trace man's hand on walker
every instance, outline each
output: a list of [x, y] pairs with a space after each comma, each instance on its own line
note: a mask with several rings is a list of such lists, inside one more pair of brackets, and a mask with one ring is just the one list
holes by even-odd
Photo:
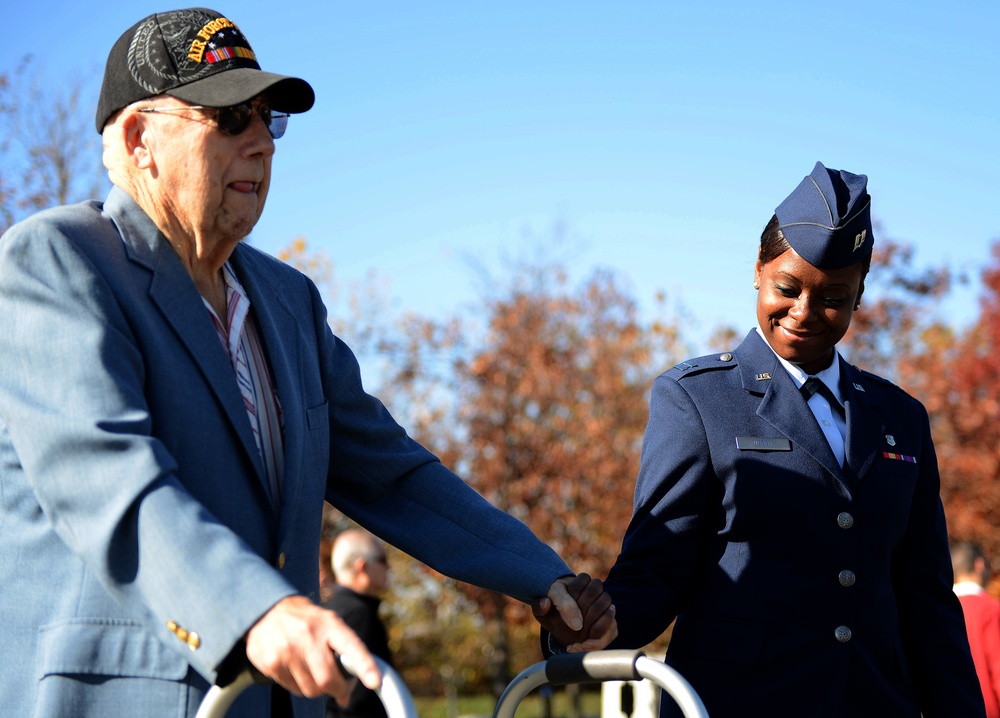
[[354, 680], [343, 673], [335, 654], [343, 656], [357, 672], [357, 677], [367, 688], [376, 689], [381, 686], [382, 676], [369, 651], [353, 631], [333, 612], [316, 605], [303, 596], [289, 596], [278, 602], [251, 628], [246, 637], [246, 656], [260, 672], [291, 692], [311, 698], [330, 695], [341, 705], [346, 706]]

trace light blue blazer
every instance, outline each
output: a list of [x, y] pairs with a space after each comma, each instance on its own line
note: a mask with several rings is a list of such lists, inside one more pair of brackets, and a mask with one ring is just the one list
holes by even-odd
[[[252, 301], [282, 405], [285, 437], [284, 503], [273, 503], [233, 372], [199, 294], [174, 250], [130, 196], [115, 187], [107, 200], [48, 210], [10, 229], [0, 241], [0, 646], [0, 714], [7, 716], [192, 716], [219, 667], [257, 619], [284, 596], [301, 593], [317, 600], [319, 536], [323, 498], [390, 542], [445, 574], [526, 600], [543, 595], [553, 580], [570, 572], [562, 560], [515, 519], [495, 509], [406, 435], [377, 400], [363, 392], [358, 365], [350, 349], [331, 333], [320, 294], [308, 277], [249, 246], [239, 246], [230, 261]], [[256, 688], [232, 708], [231, 716], [266, 716], [267, 688]], [[321, 716], [323, 701], [295, 700], [296, 716]]]

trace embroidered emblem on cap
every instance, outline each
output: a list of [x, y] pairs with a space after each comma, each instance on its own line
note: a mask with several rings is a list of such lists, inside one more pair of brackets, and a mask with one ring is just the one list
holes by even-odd
[[214, 70], [213, 65], [224, 61], [249, 62], [253, 68], [259, 69], [256, 57], [242, 33], [233, 22], [224, 17], [212, 17], [205, 12], [194, 9], [163, 13], [151, 17], [138, 27], [133, 37], [128, 58], [129, 71], [135, 81], [152, 93], [163, 91], [165, 81], [189, 83]]
[[245, 38], [235, 25], [226, 18], [219, 18], [206, 24], [198, 34], [197, 38], [192, 41], [191, 51], [187, 56], [195, 62], [205, 61], [211, 64], [229, 59], [240, 58], [256, 61], [256, 57]]

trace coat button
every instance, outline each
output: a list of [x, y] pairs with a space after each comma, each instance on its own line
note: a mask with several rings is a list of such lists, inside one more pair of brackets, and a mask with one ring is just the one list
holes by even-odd
[[279, 570], [283, 569], [286, 562], [286, 554], [283, 552], [281, 552], [277, 559], [276, 565]]
[[848, 627], [844, 626], [838, 626], [835, 630], [835, 637], [838, 642], [842, 643], [846, 643], [850, 641], [852, 637], [852, 632]]
[[841, 512], [837, 518], [837, 522], [839, 526], [843, 529], [848, 529], [852, 527], [854, 523], [854, 517], [850, 513], [846, 512]]
[[725, 362], [727, 362], [732, 361], [733, 357], [734, 356], [730, 353], [724, 353], [719, 356], [719, 360]]
[[841, 586], [849, 587], [854, 585], [856, 581], [856, 576], [854, 572], [849, 570], [844, 570], [839, 573], [838, 579]]
[[189, 648], [193, 651], [197, 650], [200, 646], [200, 636], [195, 632], [190, 632], [187, 637], [187, 644]]

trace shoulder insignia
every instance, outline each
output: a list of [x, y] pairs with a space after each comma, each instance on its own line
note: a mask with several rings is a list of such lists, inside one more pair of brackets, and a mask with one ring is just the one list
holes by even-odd
[[669, 373], [677, 379], [701, 374], [707, 371], [732, 368], [738, 365], [733, 354], [727, 352], [725, 353], [708, 355], [683, 361], [673, 366]]

